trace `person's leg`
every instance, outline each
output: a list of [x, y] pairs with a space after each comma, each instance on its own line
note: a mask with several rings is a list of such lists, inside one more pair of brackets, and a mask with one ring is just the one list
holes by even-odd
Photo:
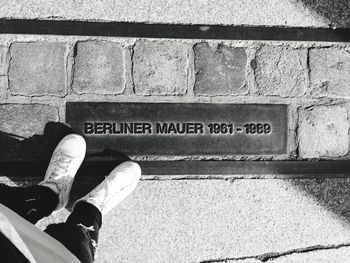
[[63, 138], [57, 146], [53, 153], [43, 181], [38, 184], [40, 185], [24, 188], [26, 187], [11, 187], [6, 185], [0, 184], [0, 202], [29, 221], [35, 224], [40, 219], [51, 214], [55, 210], [62, 209], [67, 204], [71, 187], [76, 173], [84, 158], [86, 147], [84, 139], [80, 135], [71, 134]]
[[55, 224], [49, 225], [45, 231], [47, 233], [53, 237], [61, 243], [77, 257], [83, 263], [93, 263], [98, 240], [99, 232], [102, 225], [102, 214], [96, 207], [86, 202], [80, 202], [75, 205], [73, 212], [70, 215], [65, 223]]
[[41, 219], [51, 214], [57, 206], [58, 200], [58, 196], [50, 189], [46, 187], [42, 186], [33, 186], [25, 188], [23, 187], [11, 187], [0, 183], [0, 203], [6, 206], [24, 218], [34, 224]]
[[73, 211], [65, 223], [61, 224], [50, 225], [45, 231], [59, 241], [74, 254], [75, 254], [80, 261], [88, 263], [93, 262], [96, 248], [98, 243], [99, 231], [102, 225], [102, 217], [110, 211], [134, 190], [140, 178], [141, 172], [140, 167], [135, 162], [127, 161], [118, 166], [107, 176], [105, 180], [84, 197], [76, 201], [73, 207]]
[[93, 253], [94, 253], [98, 243], [99, 231], [102, 225], [102, 215], [99, 209], [92, 204], [82, 201], [75, 205], [74, 210], [68, 218], [66, 222], [67, 224], [74, 225], [81, 227], [89, 233], [91, 243], [93, 247]]

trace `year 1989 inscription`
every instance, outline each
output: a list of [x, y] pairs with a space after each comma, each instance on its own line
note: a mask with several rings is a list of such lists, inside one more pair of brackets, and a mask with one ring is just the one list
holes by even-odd
[[207, 124], [196, 122], [186, 122], [182, 123], [176, 122], [168, 122], [162, 123], [158, 122], [154, 123], [146, 122], [119, 122], [121, 123], [113, 122], [84, 122], [84, 134], [87, 135], [109, 134], [118, 135], [143, 135], [147, 134], [166, 135], [199, 135], [209, 133], [209, 134], [224, 135], [232, 135], [239, 133], [262, 135], [270, 134], [272, 130], [271, 124], [267, 123], [249, 123], [245, 124], [241, 127], [235, 127], [234, 123], [229, 122], [227, 123], [218, 123], [216, 122]]
[[287, 150], [288, 112], [287, 105], [279, 104], [223, 104], [201, 103], [117, 103], [95, 102], [67, 102], [66, 117], [67, 123], [77, 132], [85, 137], [88, 147], [87, 152], [95, 154], [103, 152], [110, 152], [105, 150], [119, 151], [131, 155], [173, 155], [186, 156], [193, 155], [197, 156], [202, 155], [206, 156], [229, 155], [286, 154]]

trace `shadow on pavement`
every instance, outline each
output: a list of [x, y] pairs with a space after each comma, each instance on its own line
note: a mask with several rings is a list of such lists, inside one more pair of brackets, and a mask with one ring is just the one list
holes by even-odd
[[311, 199], [315, 201], [322, 206], [327, 210], [333, 213], [337, 218], [346, 223], [350, 225], [350, 178], [324, 178], [320, 179], [304, 179], [290, 180], [291, 185], [296, 188], [299, 192], [303, 193]]
[[[56, 146], [63, 137], [74, 132], [71, 128], [61, 123], [51, 122], [46, 124], [43, 135], [34, 135], [28, 138], [23, 138], [16, 135], [0, 131], [0, 176], [5, 176], [18, 185], [26, 185], [35, 184], [39, 182], [43, 179], [52, 154]], [[70, 203], [87, 193], [103, 180], [115, 166], [130, 158], [121, 152], [113, 152], [106, 150], [99, 156], [107, 155], [113, 158], [108, 162], [83, 162], [76, 176], [72, 189]]]
[[[348, 223], [350, 223], [350, 178], [322, 178], [324, 179], [308, 180], [291, 180], [291, 184], [301, 191], [313, 198], [319, 203], [337, 215]], [[324, 0], [289, 0], [292, 2], [300, 3], [313, 13], [325, 19], [329, 23], [330, 27], [350, 28], [350, 0], [338, 0], [334, 1]]]
[[319, 16], [323, 17], [329, 23], [331, 27], [341, 27], [343, 28], [350, 27], [350, 1], [346, 0], [337, 0], [333, 1], [327, 0], [289, 0], [295, 2], [300, 2], [306, 7], [313, 13], [315, 13]]

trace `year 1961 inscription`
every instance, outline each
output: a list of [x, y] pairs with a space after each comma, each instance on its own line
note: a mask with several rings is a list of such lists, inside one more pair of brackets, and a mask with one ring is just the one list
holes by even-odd
[[88, 147], [88, 152], [93, 153], [100, 152], [106, 149], [120, 151], [133, 155], [255, 155], [286, 154], [287, 144], [287, 105], [247, 104], [241, 104], [165, 103], [73, 103], [67, 103], [67, 121], [73, 129], [85, 136]]
[[202, 135], [206, 133], [221, 135], [232, 135], [243, 132], [247, 134], [266, 135], [271, 133], [272, 126], [268, 123], [248, 123], [243, 125], [244, 129], [240, 127], [235, 128], [234, 123], [212, 123], [206, 124], [197, 122], [193, 123], [189, 122], [181, 123], [168, 122], [164, 123], [134, 122], [123, 122], [119, 123], [115, 122], [86, 122], [84, 125], [84, 134], [89, 135], [107, 134], [110, 135], [141, 135], [150, 134], [163, 135], [189, 135], [193, 134], [198, 135]]

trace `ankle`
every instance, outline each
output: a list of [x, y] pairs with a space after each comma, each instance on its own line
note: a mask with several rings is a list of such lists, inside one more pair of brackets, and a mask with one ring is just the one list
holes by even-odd
[[49, 190], [51, 190], [57, 195], [59, 194], [59, 190], [56, 184], [48, 182], [44, 182], [44, 183], [38, 185], [51, 189]]
[[81, 205], [87, 205], [85, 204], [91, 205], [95, 208], [101, 213], [102, 213], [102, 208], [100, 204], [95, 200], [91, 198], [87, 198], [89, 199], [79, 200], [78, 200], [74, 203], [73, 207], [73, 211], [78, 207]]

